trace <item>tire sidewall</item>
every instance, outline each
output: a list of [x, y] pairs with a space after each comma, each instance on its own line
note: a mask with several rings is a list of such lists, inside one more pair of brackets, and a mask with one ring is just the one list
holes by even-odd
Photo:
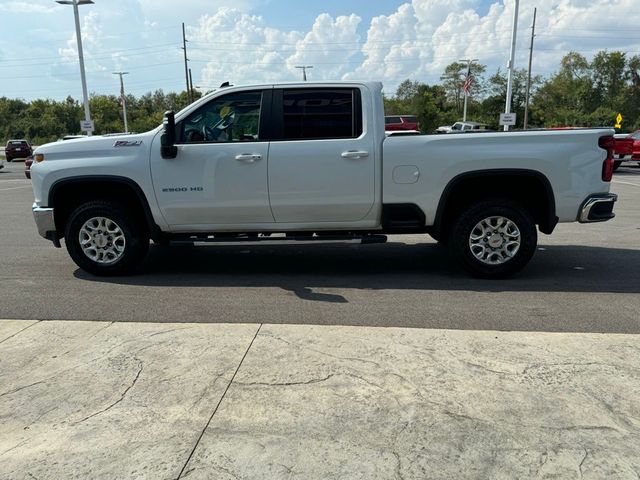
[[[453, 229], [450, 244], [452, 252], [465, 269], [475, 276], [483, 278], [504, 278], [510, 276], [519, 271], [530, 261], [535, 252], [537, 245], [537, 229], [533, 219], [527, 210], [515, 203], [507, 200], [494, 200], [480, 203], [470, 208], [460, 216]], [[499, 265], [491, 265], [483, 263], [474, 256], [469, 246], [469, 238], [472, 230], [481, 220], [495, 216], [502, 216], [512, 221], [520, 231], [521, 241], [518, 251], [509, 261]]]
[[[142, 230], [130, 216], [126, 214], [125, 206], [109, 202], [93, 201], [80, 206], [70, 215], [65, 231], [65, 244], [69, 254], [77, 265], [84, 270], [95, 275], [102, 276], [122, 275], [130, 273], [135, 269], [144, 256], [148, 247], [148, 239]], [[79, 243], [79, 232], [86, 221], [94, 217], [105, 217], [115, 222], [121, 229], [125, 238], [125, 250], [121, 257], [115, 262], [110, 264], [101, 264], [92, 260], [86, 256]]]

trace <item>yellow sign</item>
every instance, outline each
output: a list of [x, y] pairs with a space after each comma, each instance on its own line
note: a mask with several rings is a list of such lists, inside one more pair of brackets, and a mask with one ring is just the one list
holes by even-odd
[[621, 128], [621, 124], [623, 120], [623, 119], [622, 115], [619, 112], [618, 115], [616, 117], [616, 123], [615, 128]]

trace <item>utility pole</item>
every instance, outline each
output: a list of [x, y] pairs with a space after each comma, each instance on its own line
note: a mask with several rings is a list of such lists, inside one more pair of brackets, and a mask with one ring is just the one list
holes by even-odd
[[126, 103], [126, 99], [123, 80], [123, 76], [130, 72], [113, 72], [114, 75], [119, 75], [120, 79], [120, 90], [121, 102], [123, 110], [123, 114], [125, 134], [129, 132], [128, 127], [127, 116]]
[[532, 63], [533, 49], [535, 33], [536, 17], [537, 12], [537, 8], [534, 8], [533, 22], [531, 29], [532, 29], [530, 47], [529, 59], [528, 68], [528, 77], [526, 91], [525, 111], [524, 116], [524, 121], [523, 128], [526, 130], [528, 127], [528, 121], [529, 107], [530, 93], [531, 79]]
[[297, 66], [294, 68], [301, 69], [302, 69], [303, 73], [303, 81], [307, 82], [307, 75], [306, 73], [307, 69], [311, 69], [314, 67], [312, 66]]
[[[517, 26], [519, 6], [519, 0], [515, 0], [512, 33], [512, 37], [508, 69], [507, 90], [505, 112], [507, 114], [511, 112], [512, 91], [513, 74], [514, 68], [514, 60], [516, 45]], [[509, 131], [509, 125], [504, 125], [504, 132]]]
[[186, 44], [187, 42], [185, 32], [185, 25], [183, 21], [182, 26], [183, 46], [182, 48], [184, 52], [184, 65], [185, 69], [186, 89], [190, 103], [193, 101], [191, 92], [190, 87], [189, 77], [188, 64], [187, 51]]
[[190, 67], [189, 70], [189, 82], [190, 94], [193, 99], [193, 94], [194, 90], [192, 76], [192, 71]]
[[467, 62], [467, 71], [463, 88], [465, 97], [464, 98], [463, 122], [466, 122], [467, 116], [467, 107], [468, 101], [469, 91], [471, 87], [471, 63], [478, 61], [478, 59], [463, 59], [459, 62]]

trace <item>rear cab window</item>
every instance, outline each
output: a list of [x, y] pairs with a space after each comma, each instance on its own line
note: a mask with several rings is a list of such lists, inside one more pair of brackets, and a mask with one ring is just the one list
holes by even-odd
[[273, 135], [274, 140], [303, 140], [356, 138], [360, 137], [363, 131], [361, 96], [359, 88], [324, 88], [287, 89], [277, 90], [274, 94], [274, 115], [276, 120]]

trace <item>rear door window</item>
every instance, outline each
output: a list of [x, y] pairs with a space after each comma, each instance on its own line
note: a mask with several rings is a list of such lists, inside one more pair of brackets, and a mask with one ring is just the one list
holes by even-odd
[[362, 112], [359, 89], [350, 88], [307, 88], [303, 89], [286, 89], [282, 91], [282, 132], [275, 135], [276, 139], [298, 140], [317, 139], [356, 138], [362, 134]]

